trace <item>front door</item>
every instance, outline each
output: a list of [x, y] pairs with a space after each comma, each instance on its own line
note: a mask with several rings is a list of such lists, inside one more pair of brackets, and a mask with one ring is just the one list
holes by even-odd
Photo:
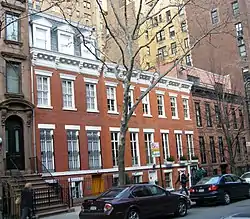
[[102, 193], [103, 191], [104, 193], [104, 179], [103, 181], [102, 175], [92, 175], [92, 194], [94, 195], [98, 195]]
[[23, 127], [23, 123], [20, 117], [16, 116], [10, 116], [6, 121], [5, 125], [6, 141], [6, 160], [7, 170], [15, 169], [24, 170], [25, 168], [25, 161], [24, 146]]

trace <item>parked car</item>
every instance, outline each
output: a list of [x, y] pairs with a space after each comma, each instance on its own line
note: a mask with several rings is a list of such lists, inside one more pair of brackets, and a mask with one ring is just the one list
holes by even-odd
[[250, 196], [250, 184], [249, 184], [244, 180], [232, 174], [223, 174], [225, 175], [220, 175], [209, 177], [205, 177], [200, 180], [196, 185], [191, 187], [190, 190], [190, 199], [194, 202], [199, 205], [205, 202], [211, 201], [215, 201], [218, 203], [230, 204], [231, 200], [233, 199], [237, 199], [245, 197], [249, 198]]
[[177, 190], [171, 189], [165, 189], [168, 191], [172, 193], [173, 194], [177, 194], [182, 195], [186, 197], [188, 201], [187, 203], [188, 205], [188, 209], [191, 208], [192, 203], [191, 202], [191, 198], [190, 200], [189, 196], [186, 195], [185, 192], [184, 193], [181, 189]]
[[132, 185], [120, 186], [110, 189], [96, 198], [88, 199], [83, 202], [79, 217], [81, 219], [109, 218], [110, 219], [116, 218], [133, 219], [148, 218], [167, 215], [172, 214], [183, 217], [187, 214], [188, 208], [188, 201], [186, 197], [182, 195], [169, 192], [162, 188], [156, 185], [150, 184], [134, 184]]
[[243, 179], [248, 183], [250, 183], [250, 172], [248, 172], [244, 173], [241, 177]]

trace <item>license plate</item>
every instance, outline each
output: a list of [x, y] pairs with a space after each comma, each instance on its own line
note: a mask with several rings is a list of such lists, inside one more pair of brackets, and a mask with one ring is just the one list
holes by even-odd
[[97, 210], [97, 207], [96, 206], [92, 206], [91, 205], [90, 210], [93, 211]]
[[199, 189], [199, 192], [204, 192], [204, 189]]

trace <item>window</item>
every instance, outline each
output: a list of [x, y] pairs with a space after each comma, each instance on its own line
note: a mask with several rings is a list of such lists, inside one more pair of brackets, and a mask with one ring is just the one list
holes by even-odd
[[241, 126], [240, 129], [244, 129], [244, 119], [243, 114], [241, 109], [239, 109], [239, 114], [240, 122]]
[[147, 94], [142, 100], [143, 109], [143, 113], [144, 117], [146, 115], [151, 115], [150, 106], [149, 94]]
[[184, 114], [184, 118], [185, 120], [189, 120], [190, 119], [189, 104], [189, 100], [186, 98], [181, 99], [183, 100], [183, 106]]
[[101, 162], [101, 155], [100, 138], [100, 132], [96, 131], [87, 131], [88, 149], [89, 168], [90, 169], [99, 169], [102, 167]]
[[163, 150], [163, 156], [164, 160], [168, 160], [166, 159], [170, 157], [169, 142], [168, 133], [161, 133], [162, 144]]
[[184, 15], [184, 5], [182, 4], [181, 3], [178, 7], [179, 14], [180, 16]]
[[224, 106], [224, 110], [225, 120], [227, 121], [225, 121], [227, 129], [230, 129], [230, 124], [229, 117], [228, 106]]
[[82, 181], [73, 181], [75, 182], [71, 182], [72, 198], [74, 199], [83, 198], [83, 188]]
[[176, 144], [177, 158], [178, 159], [180, 159], [181, 156], [183, 156], [182, 140], [182, 138], [181, 134], [175, 134]]
[[236, 115], [235, 108], [231, 108], [232, 115], [233, 119], [233, 127], [234, 129], [238, 129], [238, 125]]
[[85, 1], [83, 2], [84, 8], [90, 9], [91, 7], [91, 5], [89, 1]]
[[54, 156], [53, 137], [53, 130], [49, 129], [40, 129], [40, 144], [41, 152], [42, 170], [44, 172], [46, 172], [45, 168], [50, 171], [53, 172], [55, 171], [54, 164]]
[[69, 170], [80, 170], [80, 157], [79, 146], [78, 131], [74, 130], [67, 130], [67, 136], [68, 154], [68, 160]]
[[152, 185], [150, 185], [148, 186], [149, 190], [150, 191], [152, 196], [165, 196], [166, 194], [165, 190], [162, 189], [162, 188]]
[[67, 34], [63, 32], [60, 31], [58, 34], [58, 48], [59, 52], [71, 55], [74, 55], [74, 49], [73, 34]]
[[242, 37], [243, 35], [243, 27], [241, 22], [240, 22], [236, 24], [235, 23], [236, 33], [237, 37]]
[[148, 45], [146, 48], [146, 54], [149, 55], [150, 55], [150, 47]]
[[239, 53], [241, 57], [246, 57], [247, 56], [246, 47], [244, 43], [243, 45], [239, 45]]
[[212, 163], [216, 163], [216, 152], [214, 138], [215, 137], [211, 136], [209, 138], [210, 143], [210, 147], [211, 159]]
[[130, 142], [131, 150], [132, 164], [133, 166], [138, 165], [140, 165], [139, 156], [139, 146], [138, 133], [134, 132], [131, 132], [130, 135]]
[[147, 164], [153, 164], [153, 159], [151, 149], [151, 143], [153, 143], [153, 133], [144, 133], [145, 151], [146, 149], [146, 160]]
[[[129, 98], [128, 111], [130, 111], [134, 103], [134, 98], [133, 91], [134, 90], [130, 89], [129, 94]], [[135, 114], [134, 112], [133, 114]]]
[[188, 150], [188, 154], [189, 160], [192, 160], [192, 157], [195, 156], [194, 144], [193, 140], [193, 136], [192, 134], [188, 134], [186, 135]]
[[50, 42], [47, 42], [47, 32], [48, 30], [37, 27], [36, 26], [35, 32], [36, 30], [35, 40], [34, 38], [35, 44], [35, 46], [42, 49], [51, 49], [47, 47], [49, 46], [50, 48], [49, 44], [50, 46]]
[[177, 51], [177, 46], [175, 42], [171, 43], [171, 53], [172, 55], [176, 55]]
[[50, 96], [50, 77], [47, 76], [37, 75], [37, 105], [41, 107], [50, 107], [51, 103]]
[[240, 12], [239, 9], [239, 5], [238, 1], [236, 1], [232, 3], [232, 7], [233, 13], [234, 16], [238, 16]]
[[186, 32], [187, 30], [187, 25], [186, 21], [183, 21], [181, 24], [181, 28], [182, 32]]
[[219, 18], [218, 11], [217, 9], [213, 9], [211, 12], [212, 25], [213, 24], [217, 24], [219, 22]]
[[204, 164], [206, 163], [206, 155], [205, 144], [204, 137], [203, 136], [199, 136], [199, 143], [200, 151], [201, 163]]
[[166, 31], [162, 30], [156, 34], [156, 41], [159, 42], [165, 40], [165, 32]]
[[171, 11], [169, 9], [166, 13], [166, 21], [169, 22], [171, 21]]
[[193, 82], [195, 86], [196, 85], [199, 85], [200, 83], [200, 78], [198, 77], [193, 76], [189, 75], [187, 75], [187, 80]]
[[162, 16], [163, 15], [159, 14], [159, 18], [157, 19], [159, 19], [159, 23], [163, 22], [162, 21]]
[[142, 183], [142, 176], [138, 176], [134, 175], [133, 178], [133, 183], [137, 184], [138, 183]]
[[202, 121], [201, 114], [200, 103], [196, 102], [195, 105], [195, 109], [196, 119], [196, 123], [197, 127], [202, 127]]
[[95, 111], [99, 110], [97, 108], [97, 99], [96, 84], [87, 83], [86, 86], [86, 99], [87, 111]]
[[185, 56], [186, 62], [187, 67], [188, 66], [192, 66], [192, 64], [191, 55], [189, 54]]
[[206, 119], [207, 123], [207, 127], [212, 127], [212, 125], [211, 112], [209, 103], [206, 103], [205, 106]]
[[215, 116], [217, 124], [217, 127], [220, 128], [221, 128], [221, 114], [219, 108], [219, 106], [217, 105], [213, 106], [215, 107]]
[[219, 150], [220, 156], [220, 160], [221, 162], [225, 162], [224, 146], [223, 143], [223, 137], [218, 137]]
[[5, 38], [6, 36], [6, 40], [15, 41], [20, 41], [20, 19], [19, 21], [20, 16], [16, 14], [12, 13], [6, 13], [6, 30], [5, 28], [6, 33]]
[[177, 102], [177, 98], [175, 97], [170, 97], [171, 109], [172, 114], [172, 118], [178, 118]]
[[145, 32], [145, 39], [148, 40], [149, 38], [149, 33], [147, 29]]
[[169, 36], [170, 38], [174, 38], [175, 36], [175, 31], [174, 26], [170, 26], [172, 27], [169, 27]]
[[164, 100], [164, 96], [159, 94], [157, 96], [158, 112], [159, 117], [165, 117], [165, 113]]
[[113, 165], [114, 167], [118, 166], [118, 157], [119, 141], [119, 132], [111, 132], [111, 139], [112, 153], [112, 157]]
[[167, 49], [165, 45], [164, 47], [158, 48], [158, 52], [157, 55], [159, 59], [160, 60], [164, 60], [165, 56], [166, 58], [168, 54], [167, 53]]
[[144, 197], [151, 196], [151, 194], [149, 190], [148, 190], [146, 186], [137, 186], [137, 188], [136, 186], [132, 192], [132, 195], [135, 197]]
[[111, 112], [117, 112], [117, 108], [116, 95], [116, 87], [107, 86], [106, 90], [107, 92], [107, 101], [108, 113]]
[[67, 109], [71, 109], [75, 108], [74, 97], [74, 88], [73, 84], [74, 82], [70, 80], [63, 80], [62, 83], [63, 102], [63, 108]]
[[158, 26], [159, 21], [158, 23], [158, 17], [157, 16], [153, 18], [152, 19], [152, 26], [154, 27]]
[[6, 89], [7, 93], [20, 94], [21, 92], [21, 63], [8, 61], [6, 63]]
[[164, 173], [165, 177], [165, 184], [166, 188], [172, 188], [173, 187], [172, 182], [172, 173]]
[[188, 38], [185, 38], [184, 41], [184, 46], [185, 48], [189, 48], [189, 43]]

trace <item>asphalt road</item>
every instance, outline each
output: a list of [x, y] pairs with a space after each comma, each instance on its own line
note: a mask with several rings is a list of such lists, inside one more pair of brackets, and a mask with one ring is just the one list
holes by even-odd
[[[235, 214], [239, 213], [246, 212], [250, 213], [250, 199], [249, 199], [247, 200], [246, 200], [235, 202], [227, 206], [219, 205], [221, 206], [207, 206], [199, 207], [193, 206], [189, 211], [188, 215], [182, 219], [219, 219]], [[78, 214], [81, 208], [77, 207], [76, 212], [64, 214], [48, 217], [46, 218], [49, 219], [78, 219]], [[172, 217], [169, 217], [169, 219], [172, 219]]]

